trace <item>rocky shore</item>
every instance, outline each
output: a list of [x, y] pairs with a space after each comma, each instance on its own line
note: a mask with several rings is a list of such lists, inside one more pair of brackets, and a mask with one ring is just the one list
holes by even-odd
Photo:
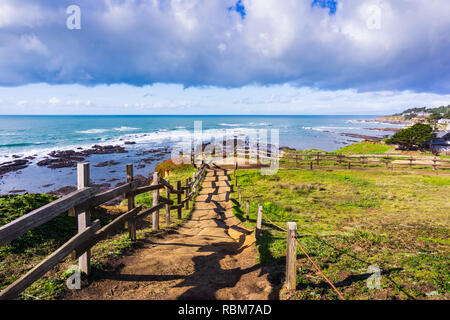
[[[84, 149], [81, 147], [69, 150], [55, 150], [50, 152], [42, 159], [37, 162], [33, 162], [37, 155], [25, 157], [15, 154], [11, 156], [12, 160], [0, 163], [0, 179], [6, 174], [16, 173], [20, 174], [21, 170], [33, 165], [40, 167], [45, 167], [49, 169], [72, 168], [76, 167], [77, 163], [85, 161], [89, 161], [88, 157], [92, 155], [122, 154], [130, 152], [123, 147], [125, 146], [134, 145], [135, 141], [125, 141], [124, 146], [116, 145], [107, 145], [103, 146], [97, 145]], [[138, 169], [143, 168], [148, 164], [158, 161], [171, 152], [170, 148], [166, 146], [143, 150], [139, 150], [135, 155], [139, 158], [136, 160]], [[77, 189], [73, 186], [63, 186], [47, 193], [60, 196], [66, 195]], [[122, 164], [114, 160], [106, 160], [92, 165], [98, 168], [115, 166]], [[100, 190], [103, 191], [108, 189], [114, 187], [111, 183], [120, 179], [112, 178], [107, 182], [100, 184]], [[141, 175], [137, 175], [134, 177], [143, 183], [148, 182], [150, 177], [145, 177]], [[9, 190], [8, 193], [20, 193], [27, 192], [27, 190], [15, 188], [14, 190]], [[55, 183], [48, 183], [41, 186], [41, 188], [48, 188]], [[117, 186], [124, 182], [119, 182], [115, 186]], [[99, 181], [104, 181], [107, 179], [99, 179]], [[115, 170], [111, 170], [110, 173], [116, 172]]]

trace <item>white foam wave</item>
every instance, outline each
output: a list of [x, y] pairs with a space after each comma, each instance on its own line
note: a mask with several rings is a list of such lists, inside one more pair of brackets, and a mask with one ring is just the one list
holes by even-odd
[[103, 133], [109, 131], [108, 129], [88, 129], [90, 130], [76, 131], [78, 133], [86, 134], [90, 134]]
[[114, 128], [114, 130], [122, 132], [126, 131], [130, 131], [139, 130], [140, 128], [131, 127], [123, 126], [122, 127], [116, 128]]
[[224, 123], [219, 123], [219, 125], [223, 126], [236, 127], [240, 126], [240, 124], [236, 124]]

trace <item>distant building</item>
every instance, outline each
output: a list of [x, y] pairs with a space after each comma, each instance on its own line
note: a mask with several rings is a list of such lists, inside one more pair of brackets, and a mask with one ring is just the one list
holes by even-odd
[[440, 119], [436, 122], [439, 124], [450, 124], [450, 119]]
[[432, 152], [435, 153], [450, 155], [450, 131], [448, 130], [444, 130], [436, 133], [436, 136], [430, 142], [430, 147]]

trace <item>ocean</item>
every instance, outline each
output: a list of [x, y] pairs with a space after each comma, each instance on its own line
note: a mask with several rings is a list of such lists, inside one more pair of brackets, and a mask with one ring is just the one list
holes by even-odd
[[[147, 175], [153, 171], [157, 163], [170, 157], [169, 152], [154, 159], [149, 159], [148, 151], [164, 148], [169, 149], [194, 130], [194, 121], [202, 121], [203, 139], [208, 140], [214, 137], [223, 135], [225, 129], [232, 130], [238, 133], [244, 133], [254, 129], [278, 129], [280, 146], [287, 146], [298, 149], [308, 149], [315, 148], [331, 152], [353, 142], [364, 140], [356, 135], [363, 135], [380, 137], [394, 133], [385, 128], [398, 128], [398, 125], [374, 121], [377, 116], [0, 116], [0, 164], [14, 160], [31, 157], [25, 168], [4, 174], [0, 178], [0, 194], [25, 192], [48, 192], [64, 186], [76, 186], [76, 168], [63, 168], [51, 169], [45, 166], [37, 166], [38, 162], [46, 158], [51, 151], [60, 150], [80, 150], [90, 148], [94, 145], [119, 145], [127, 149], [128, 153], [98, 154], [89, 155], [85, 160], [92, 163], [91, 178], [94, 183], [110, 183], [113, 187], [116, 182], [125, 180], [125, 164], [130, 163], [135, 164], [135, 174]], [[112, 165], [93, 167], [99, 163], [113, 160]], [[147, 158], [143, 163], [144, 154]]]

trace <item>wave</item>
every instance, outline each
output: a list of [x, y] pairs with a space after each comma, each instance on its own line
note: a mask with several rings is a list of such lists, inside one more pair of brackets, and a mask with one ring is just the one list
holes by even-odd
[[219, 123], [219, 125], [223, 126], [236, 127], [241, 125], [239, 124], [235, 124], [223, 123]]
[[306, 130], [310, 130], [324, 132], [328, 131], [345, 130], [363, 130], [363, 128], [357, 127], [345, 127], [327, 126], [320, 126], [318, 127], [302, 127], [302, 129]]
[[76, 131], [77, 133], [88, 134], [103, 133], [109, 131], [108, 129], [91, 129], [87, 130], [81, 131]]
[[232, 127], [247, 126], [253, 127], [258, 126], [271, 126], [271, 124], [266, 122], [254, 123], [256, 122], [249, 122], [248, 124], [244, 124], [230, 123], [219, 123], [219, 125], [224, 126]]
[[116, 128], [114, 128], [114, 130], [123, 132], [124, 131], [130, 131], [139, 130], [140, 128], [131, 127], [123, 126], [122, 127]]
[[38, 142], [36, 143], [16, 143], [4, 144], [0, 145], [0, 147], [7, 147], [5, 148], [12, 147], [18, 147], [27, 146], [42, 145], [49, 144], [45, 142]]

